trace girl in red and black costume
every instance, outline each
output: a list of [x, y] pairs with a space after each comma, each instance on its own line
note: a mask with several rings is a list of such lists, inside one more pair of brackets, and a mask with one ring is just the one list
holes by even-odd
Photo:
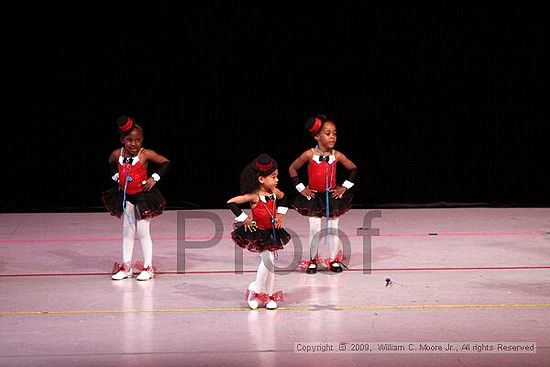
[[[150, 280], [154, 275], [152, 260], [152, 241], [150, 233], [150, 223], [152, 218], [162, 214], [166, 204], [166, 200], [156, 185], [169, 169], [171, 164], [168, 159], [152, 150], [142, 148], [143, 136], [143, 130], [132, 117], [122, 116], [117, 120], [118, 130], [123, 147], [115, 149], [110, 155], [109, 160], [113, 181], [117, 182], [117, 186], [103, 192], [102, 198], [105, 206], [114, 217], [123, 218], [123, 263], [115, 263], [112, 280], [120, 280], [133, 277], [133, 272], [131, 263], [133, 254], [134, 242], [136, 234], [140, 241], [143, 255], [143, 262], [138, 262], [133, 266], [140, 272], [136, 280]], [[148, 175], [148, 162], [154, 162], [158, 167], [156, 173]]]
[[[290, 240], [290, 234], [282, 228], [283, 219], [288, 209], [284, 193], [277, 188], [278, 180], [277, 162], [268, 155], [262, 153], [242, 170], [240, 179], [241, 195], [230, 199], [227, 204], [236, 217], [237, 227], [231, 234], [233, 241], [241, 248], [260, 254], [260, 262], [256, 276], [256, 280], [250, 283], [246, 292], [246, 299], [251, 309], [256, 309], [263, 304], [268, 309], [277, 309], [277, 301], [283, 301], [283, 291], [274, 291], [274, 252], [283, 248]], [[248, 216], [239, 206], [246, 203], [250, 205], [252, 217]]]
[[[339, 248], [339, 242], [337, 234], [339, 217], [351, 208], [353, 195], [348, 191], [354, 184], [357, 173], [357, 166], [341, 152], [334, 150], [337, 133], [335, 123], [323, 115], [318, 115], [307, 120], [305, 128], [317, 142], [316, 146], [303, 152], [289, 167], [289, 173], [292, 181], [300, 195], [297, 195], [293, 202], [293, 206], [300, 214], [309, 217], [309, 228], [310, 259], [300, 263], [300, 268], [312, 274], [317, 272], [318, 252], [318, 242], [321, 237], [325, 238], [329, 246], [329, 258], [325, 259], [326, 267], [334, 272], [341, 272], [343, 255]], [[339, 186], [336, 181], [336, 169], [339, 162], [349, 171], [349, 177]], [[308, 171], [308, 186], [304, 185], [299, 178], [298, 171], [306, 162]], [[323, 217], [326, 228], [326, 236], [321, 236]]]

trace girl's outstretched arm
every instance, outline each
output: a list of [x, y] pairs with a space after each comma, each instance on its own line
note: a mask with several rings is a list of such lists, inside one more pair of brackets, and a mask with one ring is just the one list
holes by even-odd
[[252, 224], [252, 219], [248, 217], [248, 216], [243, 210], [239, 208], [239, 205], [251, 202], [255, 199], [255, 194], [246, 194], [244, 195], [237, 196], [228, 200], [227, 203], [228, 208], [230, 209], [235, 216], [235, 221], [243, 223], [245, 227], [245, 230], [251, 231], [255, 231], [257, 229]]

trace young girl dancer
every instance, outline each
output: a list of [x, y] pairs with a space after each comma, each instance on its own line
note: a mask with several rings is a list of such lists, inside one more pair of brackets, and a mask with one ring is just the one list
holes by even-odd
[[[341, 262], [343, 258], [342, 251], [338, 252], [339, 242], [337, 235], [339, 217], [351, 208], [352, 195], [349, 191], [354, 184], [357, 173], [357, 166], [341, 152], [334, 150], [337, 134], [335, 123], [324, 115], [318, 115], [307, 120], [305, 128], [310, 133], [317, 143], [315, 147], [305, 151], [289, 166], [289, 173], [292, 181], [299, 193], [293, 202], [293, 206], [300, 214], [309, 217], [309, 232], [310, 258], [300, 264], [300, 268], [304, 269], [311, 274], [316, 273], [317, 269], [319, 239], [324, 238], [329, 247], [329, 258], [325, 259], [326, 267], [334, 272], [341, 272], [343, 264]], [[336, 183], [336, 169], [339, 162], [349, 171], [349, 177], [339, 187]], [[308, 180], [306, 187], [301, 181], [297, 171], [307, 162]], [[326, 231], [323, 237], [321, 230], [323, 219]]]
[[[133, 266], [140, 272], [136, 280], [150, 280], [154, 275], [152, 263], [152, 241], [150, 233], [151, 218], [160, 215], [165, 207], [166, 201], [156, 184], [163, 177], [172, 165], [168, 159], [152, 150], [142, 148], [143, 136], [143, 130], [132, 117], [122, 116], [117, 120], [118, 130], [123, 147], [115, 149], [109, 157], [109, 164], [111, 168], [113, 181], [117, 182], [117, 186], [104, 192], [102, 198], [105, 206], [113, 216], [123, 217], [123, 224], [122, 263], [115, 262], [112, 279], [119, 280], [132, 277], [133, 273], [131, 264], [134, 245], [134, 238], [136, 234], [140, 241], [143, 255], [143, 263], [138, 262]], [[148, 175], [149, 161], [159, 166], [155, 174]]]
[[[290, 241], [290, 234], [282, 228], [283, 219], [288, 209], [285, 203], [285, 194], [277, 188], [278, 180], [277, 162], [268, 155], [262, 153], [242, 170], [240, 179], [241, 195], [232, 198], [227, 201], [228, 206], [236, 217], [235, 221], [240, 224], [231, 234], [232, 238], [236, 245], [246, 250], [260, 254], [260, 263], [257, 270], [255, 281], [251, 282], [247, 289], [245, 297], [251, 309], [256, 309], [260, 306], [264, 306], [268, 309], [277, 309], [277, 301], [283, 301], [283, 291], [274, 291], [274, 252], [283, 248]], [[252, 218], [238, 207], [242, 204], [250, 204]]]

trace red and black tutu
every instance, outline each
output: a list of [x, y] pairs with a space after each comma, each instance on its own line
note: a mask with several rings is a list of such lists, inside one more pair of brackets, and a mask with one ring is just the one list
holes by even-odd
[[[302, 215], [312, 217], [326, 217], [326, 194], [323, 192], [317, 192], [316, 195], [309, 200], [303, 195], [299, 194], [293, 199], [292, 207]], [[342, 198], [338, 199], [333, 198], [329, 191], [329, 218], [335, 218], [340, 216], [351, 209], [352, 205], [353, 194], [347, 190], [343, 194]]]
[[266, 229], [258, 229], [255, 231], [245, 231], [245, 227], [241, 223], [235, 230], [231, 232], [231, 237], [237, 246], [252, 252], [274, 251], [281, 250], [289, 242], [291, 237], [289, 233], [284, 228]]
[[[155, 186], [149, 191], [145, 191], [135, 194], [126, 196], [126, 200], [134, 205], [139, 214], [139, 218], [142, 219], [155, 217], [161, 215], [166, 206], [166, 200], [159, 189]], [[123, 207], [124, 191], [117, 186], [102, 192], [102, 200], [106, 209], [110, 212], [110, 214], [119, 218], [123, 215]]]

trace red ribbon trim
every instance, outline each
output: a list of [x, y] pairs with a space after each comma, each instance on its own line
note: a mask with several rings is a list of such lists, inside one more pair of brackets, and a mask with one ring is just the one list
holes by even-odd
[[329, 258], [325, 258], [326, 267], [330, 269], [332, 264], [337, 262], [340, 263], [344, 260], [344, 255], [341, 249], [337, 254], [333, 260], [332, 260]]
[[141, 261], [137, 261], [132, 268], [138, 272], [147, 271], [151, 273], [152, 274], [154, 274], [154, 270], [152, 266], [144, 267], [144, 263]]
[[277, 291], [270, 296], [268, 297], [272, 300], [277, 302], [278, 301], [284, 302], [284, 295], [282, 291], [283, 290], [278, 290], [280, 291]]
[[130, 271], [130, 264], [128, 263], [121, 263], [115, 262], [113, 266], [112, 273], [113, 274], [115, 274], [119, 272], [119, 271], [123, 271], [127, 272]]
[[298, 267], [302, 270], [307, 270], [311, 264], [316, 264], [317, 262], [315, 259], [313, 260], [304, 260], [299, 262]]
[[261, 164], [258, 162], [255, 163], [256, 168], [261, 171], [267, 171], [273, 168], [273, 161], [271, 161], [267, 164]]
[[271, 295], [269, 295], [266, 293], [258, 293], [247, 289], [245, 293], [245, 300], [248, 300], [249, 295], [252, 294], [253, 297], [257, 299], [260, 303], [265, 304], [269, 302], [270, 300], [283, 302], [284, 300], [284, 295], [282, 291], [281, 290], [277, 291]]
[[307, 270], [311, 264], [323, 263], [323, 259], [321, 258], [319, 254], [317, 254], [317, 258], [315, 259], [304, 260], [299, 263], [298, 266], [301, 270]]

